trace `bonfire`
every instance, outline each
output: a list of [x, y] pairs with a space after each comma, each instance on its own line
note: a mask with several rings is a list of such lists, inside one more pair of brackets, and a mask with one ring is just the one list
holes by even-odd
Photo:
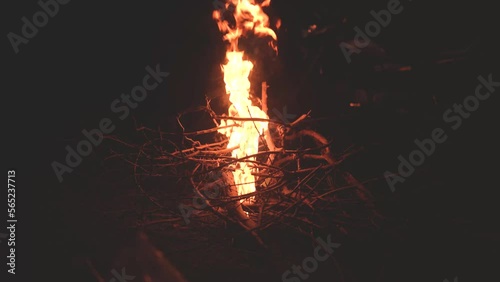
[[[363, 218], [370, 221], [379, 215], [371, 203], [372, 196], [367, 188], [350, 173], [343, 170], [340, 164], [356, 150], [348, 150], [335, 156], [331, 153], [333, 143], [313, 128], [315, 120], [309, 111], [290, 123], [268, 117], [268, 86], [266, 81], [249, 81], [254, 64], [239, 47], [239, 39], [250, 34], [270, 40], [268, 46], [277, 54], [277, 34], [270, 26], [270, 21], [263, 9], [271, 4], [270, 0], [259, 3], [249, 0], [233, 0], [226, 4], [226, 11], [232, 11], [231, 22], [219, 11], [213, 11], [213, 17], [219, 28], [228, 47], [225, 60], [221, 65], [229, 106], [226, 113], [216, 113], [212, 108], [212, 101], [207, 98], [205, 105], [179, 113], [176, 119], [181, 132], [170, 132], [138, 126], [136, 130], [147, 137], [147, 143], [136, 145], [126, 144], [131, 150], [127, 162], [133, 164], [136, 182], [140, 192], [156, 207], [162, 212], [162, 219], [141, 224], [170, 223], [176, 226], [194, 221], [208, 223], [211, 216], [241, 227], [252, 235], [262, 246], [266, 244], [259, 234], [274, 224], [286, 225], [306, 234], [310, 228], [320, 228], [332, 222], [342, 230], [346, 231], [334, 217], [339, 214], [352, 219], [360, 215], [350, 214], [350, 203], [363, 203], [367, 208]], [[191, 131], [182, 123], [182, 117], [188, 115], [199, 115], [200, 120], [210, 119], [212, 126], [201, 130]], [[161, 177], [175, 180], [176, 186], [182, 189], [166, 189], [150, 179]], [[252, 85], [262, 85], [260, 97], [251, 97], [250, 90]]]

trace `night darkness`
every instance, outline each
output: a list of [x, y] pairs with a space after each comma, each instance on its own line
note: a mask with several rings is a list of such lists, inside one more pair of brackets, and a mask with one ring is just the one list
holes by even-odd
[[[274, 136], [283, 134], [283, 147], [290, 150], [291, 162], [277, 162], [273, 176], [297, 184], [297, 190], [274, 187], [271, 180], [257, 186], [257, 204], [244, 208], [257, 223], [271, 221], [270, 225], [248, 233], [246, 222], [232, 222], [204, 208], [190, 210], [189, 225], [180, 205], [189, 204], [194, 196], [189, 177], [204, 181], [192, 160], [208, 152], [195, 146], [223, 141], [222, 135], [213, 133], [185, 138], [176, 118], [180, 116], [186, 132], [195, 132], [212, 127], [210, 113], [194, 111], [210, 103], [212, 111], [219, 117], [227, 113], [229, 104], [222, 73], [227, 46], [212, 16], [215, 1], [45, 1], [59, 6], [35, 34], [23, 35], [24, 17], [33, 22], [33, 15], [43, 10], [37, 1], [7, 1], [3, 11], [2, 71], [4, 120], [3, 168], [10, 185], [1, 188], [0, 261], [0, 281], [294, 281], [384, 282], [415, 281], [499, 281], [500, 231], [498, 186], [498, 96], [500, 92], [498, 8], [475, 1], [378, 0], [374, 1], [274, 0], [264, 9], [277, 36], [278, 55], [269, 46], [270, 39], [250, 35], [240, 39], [240, 47], [255, 66], [250, 76], [252, 101], [259, 106], [262, 98], [261, 82], [267, 82], [267, 105]], [[364, 30], [380, 10], [398, 10], [364, 42], [360, 42], [356, 29]], [[298, 185], [310, 176], [302, 171], [319, 165], [318, 158], [306, 161], [307, 153], [324, 155], [326, 149], [334, 160], [313, 171], [321, 184]], [[67, 156], [83, 139], [92, 144], [88, 154], [70, 166]], [[327, 144], [318, 149], [301, 134], [302, 130], [322, 134]], [[122, 97], [142, 85], [149, 85], [142, 100], [125, 102]], [[156, 167], [160, 161], [162, 169], [136, 180], [139, 159], [144, 168]], [[230, 204], [215, 211], [235, 218]], [[9, 273], [9, 261], [14, 246], [15, 275]], [[331, 189], [340, 189], [333, 198], [316, 196]], [[309, 112], [307, 117], [295, 127], [289, 123]], [[54, 169], [55, 162], [68, 170], [58, 174]], [[98, 129], [106, 138], [92, 142]], [[214, 176], [225, 181], [230, 173]], [[169, 133], [156, 140], [157, 131]], [[151, 157], [148, 148], [160, 154]], [[215, 197], [210, 205], [220, 204]]]

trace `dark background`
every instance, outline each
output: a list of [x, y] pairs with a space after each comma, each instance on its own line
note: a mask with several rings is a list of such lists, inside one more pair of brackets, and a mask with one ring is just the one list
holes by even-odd
[[[215, 23], [211, 18], [212, 1], [73, 1], [60, 7], [59, 13], [27, 44], [21, 44], [19, 54], [14, 53], [6, 36], [2, 42], [3, 119], [5, 126], [3, 137], [4, 169], [16, 168], [18, 225], [17, 232], [17, 281], [30, 281], [27, 277], [53, 281], [77, 280], [70, 266], [75, 243], [71, 238], [81, 236], [68, 222], [75, 224], [78, 204], [72, 202], [88, 188], [94, 175], [101, 175], [99, 157], [87, 157], [81, 166], [59, 183], [50, 165], [52, 161], [64, 162], [66, 145], [74, 146], [82, 139], [81, 130], [96, 128], [103, 117], [110, 117], [117, 126], [116, 133], [126, 137], [133, 126], [132, 117], [120, 122], [109, 108], [112, 101], [142, 81], [146, 66], [160, 64], [162, 70], [172, 73], [132, 114], [139, 122], [152, 126], [169, 126], [173, 114], [188, 107], [203, 104], [204, 95], [223, 101], [220, 65], [224, 57], [225, 48]], [[498, 82], [498, 10], [476, 1], [424, 1], [402, 2], [404, 8], [373, 41], [385, 51], [367, 49], [353, 56], [353, 64], [347, 64], [338, 46], [341, 41], [352, 39], [354, 26], [363, 27], [371, 18], [369, 11], [385, 8], [388, 1], [296, 1], [273, 0], [269, 13], [273, 22], [279, 16], [284, 24], [278, 33], [280, 54], [277, 58], [268, 54], [256, 55], [256, 76], [270, 83], [270, 105], [280, 109], [286, 104], [290, 113], [298, 114], [312, 110], [315, 117], [332, 116], [337, 118], [319, 126], [328, 137], [335, 136], [343, 146], [350, 143], [372, 147], [371, 153], [353, 165], [368, 175], [382, 174], [385, 169], [396, 170], [398, 155], [411, 151], [414, 138], [427, 138], [434, 127], [443, 125], [440, 113], [474, 92], [478, 76], [491, 74]], [[459, 276], [459, 281], [478, 281], [477, 277], [498, 279], [494, 268], [499, 262], [498, 198], [494, 194], [498, 188], [497, 122], [498, 90], [455, 133], [450, 130], [449, 139], [426, 166], [434, 177], [420, 178], [421, 183], [406, 183], [395, 196], [398, 207], [412, 223], [408, 236], [403, 232], [397, 242], [390, 245], [404, 254], [398, 265], [388, 266], [387, 281], [403, 281], [403, 277], [427, 277], [428, 281], [443, 281], [441, 276], [428, 277], [427, 273], [446, 273]], [[2, 33], [20, 33], [22, 16], [30, 17], [41, 8], [34, 1], [9, 1], [2, 8]], [[370, 95], [385, 94], [384, 103], [357, 110], [347, 107], [357, 89], [365, 89]], [[311, 24], [332, 27], [326, 34], [303, 38], [300, 33]], [[413, 67], [409, 72], [388, 71], [376, 72], [373, 67], [384, 63]], [[433, 186], [435, 182], [443, 183], [436, 189], [413, 192], [403, 187]], [[364, 256], [364, 251], [353, 248], [351, 257]], [[463, 59], [445, 64], [436, 63], [450, 57]], [[268, 67], [263, 66], [266, 56], [272, 57]], [[449, 55], [458, 50], [468, 50], [458, 55]], [[435, 271], [428, 271], [429, 265], [434, 265]], [[2, 258], [6, 252], [2, 241]], [[71, 213], [65, 208], [74, 205]], [[2, 189], [2, 202], [6, 192]]]

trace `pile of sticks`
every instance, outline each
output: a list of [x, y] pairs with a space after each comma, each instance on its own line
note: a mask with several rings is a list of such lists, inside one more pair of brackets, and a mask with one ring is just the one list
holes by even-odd
[[[373, 196], [363, 183], [355, 178], [351, 173], [342, 170], [342, 162], [357, 151], [351, 148], [335, 157], [331, 152], [332, 143], [309, 126], [315, 123], [308, 112], [289, 124], [271, 119], [244, 119], [246, 121], [267, 121], [269, 126], [259, 143], [259, 152], [255, 155], [237, 159], [232, 157], [231, 152], [236, 148], [227, 148], [228, 141], [226, 137], [218, 133], [221, 119], [238, 121], [243, 119], [216, 114], [211, 108], [209, 98], [205, 105], [179, 113], [176, 119], [179, 127], [179, 132], [165, 132], [160, 129], [153, 129], [140, 126], [135, 129], [142, 134], [146, 141], [139, 145], [133, 145], [111, 136], [106, 137], [120, 143], [132, 150], [127, 154], [119, 154], [133, 167], [136, 183], [139, 190], [157, 209], [162, 211], [162, 218], [144, 223], [149, 224], [197, 220], [203, 222], [204, 218], [211, 217], [241, 226], [247, 232], [251, 233], [260, 244], [265, 245], [259, 234], [274, 224], [284, 224], [306, 234], [310, 234], [310, 228], [320, 228], [334, 224], [345, 231], [344, 225], [353, 223], [358, 218], [370, 219], [378, 215], [373, 204]], [[250, 162], [254, 170], [256, 192], [239, 196], [232, 174], [239, 162]], [[198, 131], [188, 131], [182, 121], [186, 115], [199, 116], [199, 120], [209, 120], [212, 125]], [[176, 183], [174, 188], [166, 188], [156, 182], [150, 182], [152, 178], [168, 179], [171, 183]], [[263, 90], [261, 105], [262, 109], [267, 112], [267, 94]]]

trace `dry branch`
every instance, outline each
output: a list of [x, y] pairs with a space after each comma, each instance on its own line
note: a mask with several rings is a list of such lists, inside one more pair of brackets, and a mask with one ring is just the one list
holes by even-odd
[[[303, 128], [310, 118], [309, 112], [288, 125], [271, 119], [246, 118], [236, 118], [216, 115], [210, 107], [210, 100], [206, 106], [192, 109], [179, 114], [177, 118], [180, 130], [176, 133], [147, 128], [143, 126], [137, 127], [137, 131], [144, 135], [145, 143], [136, 145], [123, 141], [116, 137], [107, 137], [132, 152], [113, 155], [132, 165], [138, 190], [163, 216], [143, 225], [178, 222], [183, 219], [177, 208], [180, 202], [198, 211], [189, 219], [198, 220], [211, 214], [228, 223], [236, 224], [252, 234], [261, 245], [265, 245], [259, 233], [273, 225], [280, 224], [288, 226], [295, 226], [299, 230], [306, 228], [318, 228], [326, 223], [346, 229], [350, 223], [339, 219], [350, 215], [349, 209], [353, 209], [356, 203], [364, 202], [368, 219], [378, 214], [373, 203], [373, 197], [364, 182], [357, 180], [352, 173], [343, 171], [339, 164], [356, 151], [344, 152], [341, 156], [333, 157], [331, 149], [332, 142], [311, 128]], [[232, 148], [227, 148], [227, 138], [218, 134], [219, 125], [217, 121], [222, 119], [241, 121], [265, 121], [285, 129], [282, 133], [278, 134], [273, 126], [266, 130], [258, 154], [237, 159], [231, 156]], [[253, 174], [256, 178], [255, 184], [257, 191], [246, 195], [239, 195], [232, 174], [240, 162], [245, 162], [253, 167]], [[210, 115], [213, 121], [213, 127], [201, 130], [188, 131], [182, 123], [183, 114]], [[152, 176], [165, 178], [176, 182], [177, 189], [145, 185]], [[267, 110], [267, 84], [262, 85], [262, 109]], [[188, 201], [194, 198], [202, 199], [206, 204], [206, 209], [196, 208], [193, 203]], [[207, 197], [206, 192], [218, 187], [222, 190], [217, 197]], [[280, 149], [274, 144], [283, 144]], [[250, 197], [254, 198], [253, 202], [247, 201]], [[176, 138], [176, 142], [172, 141], [172, 137]]]

